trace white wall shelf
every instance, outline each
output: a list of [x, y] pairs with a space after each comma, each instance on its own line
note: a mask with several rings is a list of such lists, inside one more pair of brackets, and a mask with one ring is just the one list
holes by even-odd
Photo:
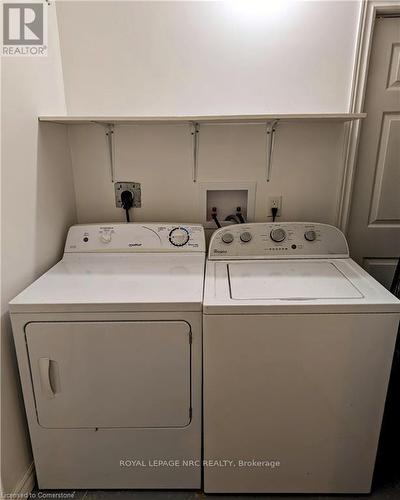
[[39, 122], [54, 123], [68, 125], [96, 124], [104, 127], [107, 140], [110, 166], [111, 182], [114, 182], [115, 146], [114, 139], [115, 127], [119, 125], [172, 125], [183, 124], [189, 126], [189, 132], [192, 139], [192, 176], [193, 182], [197, 182], [198, 172], [199, 143], [200, 125], [235, 124], [258, 124], [266, 126], [266, 181], [269, 182], [271, 178], [272, 162], [276, 130], [280, 123], [294, 123], [329, 122], [344, 123], [366, 118], [366, 113], [325, 113], [323, 114], [267, 114], [245, 115], [218, 115], [196, 116], [144, 116], [140, 117], [116, 116], [39, 116]]
[[174, 124], [197, 123], [202, 124], [257, 123], [275, 122], [273, 121], [284, 122], [347, 122], [365, 118], [367, 113], [325, 113], [323, 114], [265, 114], [243, 115], [217, 115], [195, 116], [39, 116], [39, 121], [72, 125], [75, 124], [97, 123], [106, 124]]

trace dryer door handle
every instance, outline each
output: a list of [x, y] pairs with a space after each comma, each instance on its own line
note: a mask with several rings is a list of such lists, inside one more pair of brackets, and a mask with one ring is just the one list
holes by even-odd
[[55, 397], [55, 394], [51, 382], [51, 375], [50, 371], [51, 367], [51, 359], [44, 357], [39, 358], [39, 370], [40, 380], [42, 392], [46, 398], [51, 399]]

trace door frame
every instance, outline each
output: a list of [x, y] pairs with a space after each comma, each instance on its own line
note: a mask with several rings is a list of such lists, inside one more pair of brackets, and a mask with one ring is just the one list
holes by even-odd
[[[361, 113], [364, 105], [374, 27], [376, 17], [381, 14], [400, 14], [400, 0], [361, 0], [360, 12], [353, 72], [349, 108], [349, 113]], [[346, 125], [344, 153], [344, 162], [343, 177], [338, 210], [337, 224], [340, 229], [346, 234], [348, 228], [357, 161], [358, 157], [358, 149], [361, 131], [361, 120], [357, 120]]]

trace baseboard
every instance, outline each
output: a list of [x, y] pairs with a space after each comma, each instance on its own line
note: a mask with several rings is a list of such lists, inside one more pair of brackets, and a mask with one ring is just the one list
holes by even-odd
[[32, 462], [19, 481], [16, 486], [12, 494], [11, 498], [19, 498], [17, 497], [23, 498], [31, 493], [35, 485], [35, 472], [34, 463]]

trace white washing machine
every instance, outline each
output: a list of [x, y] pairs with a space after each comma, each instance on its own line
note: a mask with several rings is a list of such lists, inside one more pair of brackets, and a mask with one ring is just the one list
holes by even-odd
[[256, 223], [229, 227], [216, 231], [211, 239], [207, 264], [203, 313], [204, 427], [204, 486], [206, 492], [221, 493], [368, 493], [370, 489], [388, 382], [400, 314], [400, 302], [349, 258], [348, 247], [344, 236], [336, 227], [314, 223], [293, 223], [271, 224]]
[[199, 488], [201, 482], [201, 339], [205, 247], [203, 227], [195, 225], [149, 224], [74, 225], [69, 231], [62, 260], [9, 303], [19, 367], [39, 487], [47, 489], [126, 488]]

